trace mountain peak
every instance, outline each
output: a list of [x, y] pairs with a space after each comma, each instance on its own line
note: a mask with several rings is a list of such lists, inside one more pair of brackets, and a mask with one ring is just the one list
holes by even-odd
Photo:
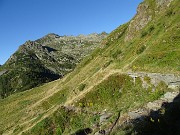
[[53, 33], [50, 33], [44, 36], [45, 37], [56, 38], [61, 37], [57, 34]]

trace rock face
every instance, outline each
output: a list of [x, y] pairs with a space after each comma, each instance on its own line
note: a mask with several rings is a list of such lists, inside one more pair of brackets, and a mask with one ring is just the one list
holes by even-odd
[[148, 23], [148, 22], [152, 20], [152, 15], [150, 13], [151, 10], [147, 9], [149, 8], [149, 5], [146, 3], [141, 3], [143, 4], [140, 4], [137, 10], [137, 15], [133, 18], [135, 19], [132, 19], [129, 25], [127, 34], [125, 38], [125, 41], [128, 41], [133, 39], [136, 35], [135, 33], [136, 33], [146, 26]]
[[144, 115], [148, 115], [151, 110], [156, 111], [161, 108], [163, 103], [169, 103], [173, 102], [173, 101], [175, 98], [176, 97], [179, 95], [179, 92], [175, 91], [177, 92], [168, 92], [163, 95], [159, 100], [156, 100], [152, 102], [150, 102], [143, 108], [145, 109], [139, 109], [128, 113], [128, 115], [129, 115], [131, 119], [135, 119], [139, 118]]
[[134, 18], [130, 21], [130, 24], [129, 24], [127, 33], [125, 37], [125, 41], [130, 41], [134, 38], [137, 37], [139, 31], [145, 27], [153, 18], [155, 16], [159, 14], [159, 12], [160, 12], [164, 11], [162, 10], [168, 7], [169, 5], [173, 0], [156, 0], [155, 2], [151, 1], [146, 1], [140, 4], [137, 9], [137, 13]]
[[139, 114], [139, 111], [131, 111], [133, 112], [128, 112], [128, 116], [132, 119], [136, 119], [141, 117], [141, 114]]
[[113, 115], [111, 113], [103, 112], [100, 117], [100, 124], [101, 124], [106, 121], [108, 120], [106, 119], [108, 119]]
[[70, 36], [60, 36], [56, 34], [51, 33], [37, 40], [33, 41], [28, 41], [23, 44], [19, 48], [8, 60], [3, 66], [9, 72], [0, 72], [0, 91], [1, 97], [5, 97], [12, 93], [26, 90], [56, 79], [61, 78], [68, 73], [72, 71], [75, 67], [83, 58], [89, 54], [100, 45], [101, 41], [107, 36], [107, 33], [96, 34], [96, 33], [88, 35]]
[[177, 82], [173, 82], [169, 83], [168, 88], [176, 90], [179, 90], [180, 92], [180, 81], [175, 81]]

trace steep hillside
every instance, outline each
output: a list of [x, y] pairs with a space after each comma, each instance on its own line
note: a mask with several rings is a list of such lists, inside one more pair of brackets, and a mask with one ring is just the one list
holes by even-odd
[[108, 134], [160, 134], [179, 134], [179, 112], [180, 66], [180, 37], [180, 20], [179, 16], [180, 10], [180, 4], [179, 0], [146, 0], [139, 5], [136, 16], [129, 22], [119, 27], [110, 34], [107, 38], [102, 41], [102, 47], [96, 49], [88, 56], [80, 62], [73, 72], [70, 73], [62, 79], [54, 81], [28, 91], [15, 94], [0, 101], [0, 130], [2, 134], [15, 134], [31, 135], [46, 134], [50, 135], [61, 134], [67, 135], [69, 134], [80, 135], [93, 134], [97, 135]]
[[96, 48], [100, 44], [101, 40], [107, 36], [106, 32], [99, 34], [91, 34], [86, 36], [82, 35], [76, 36], [78, 37], [72, 36], [59, 36], [55, 34], [49, 34], [42, 38], [35, 41], [28, 41], [24, 44], [19, 47], [19, 48], [9, 59], [3, 66], [1, 69], [0, 84], [0, 94], [2, 98], [6, 97], [11, 94], [17, 92], [27, 90], [34, 87], [41, 85], [42, 83], [46, 83], [56, 79], [61, 78], [68, 73], [72, 71], [75, 67], [81, 60], [83, 58]]

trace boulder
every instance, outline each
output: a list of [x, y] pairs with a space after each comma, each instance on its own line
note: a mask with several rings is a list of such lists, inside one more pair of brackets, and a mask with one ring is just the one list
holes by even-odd
[[104, 122], [112, 116], [112, 114], [110, 113], [105, 112], [101, 114], [100, 119], [100, 123], [103, 123]]

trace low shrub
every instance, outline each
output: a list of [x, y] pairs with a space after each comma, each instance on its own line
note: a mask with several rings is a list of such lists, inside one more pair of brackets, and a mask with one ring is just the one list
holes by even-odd
[[78, 89], [80, 90], [78, 91], [83, 91], [86, 86], [87, 85], [83, 83], [81, 84], [80, 84]]
[[144, 45], [140, 47], [136, 52], [136, 54], [142, 54], [140, 53], [144, 52], [145, 48], [146, 50], [146, 45], [145, 47]]

